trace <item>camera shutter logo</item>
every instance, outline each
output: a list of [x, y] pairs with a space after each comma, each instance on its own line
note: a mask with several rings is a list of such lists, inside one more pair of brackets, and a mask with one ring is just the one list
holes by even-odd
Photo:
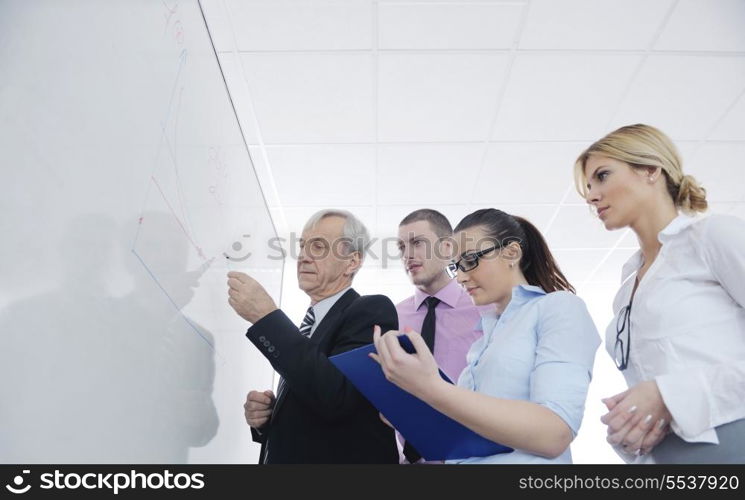
[[[21, 474], [14, 477], [12, 482], [14, 486], [10, 484], [6, 485], [6, 489], [12, 493], [17, 494], [23, 494], [29, 491], [31, 487], [31, 485], [22, 486], [24, 482], [24, 478]], [[29, 474], [31, 470], [23, 470], [22, 473], [25, 474]]]

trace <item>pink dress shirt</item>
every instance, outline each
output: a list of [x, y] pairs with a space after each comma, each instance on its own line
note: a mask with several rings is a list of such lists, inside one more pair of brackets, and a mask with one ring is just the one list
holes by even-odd
[[[475, 307], [465, 290], [455, 280], [454, 279], [433, 296], [441, 301], [436, 307], [435, 313], [436, 317], [434, 357], [440, 367], [455, 384], [461, 372], [466, 367], [466, 356], [471, 345], [482, 336], [482, 331], [476, 329], [480, 321], [480, 309], [486, 310], [494, 306]], [[416, 288], [415, 294], [396, 305], [398, 314], [399, 330], [403, 331], [407, 326], [420, 333], [427, 310], [427, 306], [423, 303], [429, 295]]]
[[[480, 329], [480, 311], [491, 309], [493, 305], [476, 307], [466, 292], [455, 280], [451, 281], [433, 296], [441, 300], [435, 310], [435, 334], [434, 357], [442, 370], [455, 384], [466, 365], [466, 357], [471, 345], [484, 334]], [[417, 288], [414, 295], [397, 304], [396, 308], [398, 313], [399, 328], [402, 332], [407, 326], [420, 333], [427, 311], [427, 305], [423, 302], [430, 296]], [[403, 454], [404, 439], [397, 431], [396, 436], [398, 441], [400, 462], [404, 464], [408, 463]]]

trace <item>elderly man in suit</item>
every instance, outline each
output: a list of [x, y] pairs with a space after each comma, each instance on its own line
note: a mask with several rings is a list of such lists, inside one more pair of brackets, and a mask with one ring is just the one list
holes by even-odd
[[362, 264], [369, 237], [365, 226], [351, 213], [341, 210], [323, 210], [313, 215], [303, 229], [297, 266], [299, 287], [310, 297], [310, 307], [298, 328], [276, 305], [260, 284], [244, 273], [229, 272], [229, 303], [241, 317], [252, 323], [246, 334], [281, 376], [276, 398], [270, 390], [249, 392], [245, 406], [245, 415], [255, 441], [262, 443], [260, 463], [398, 463], [398, 456], [394, 432], [379, 419], [377, 411], [329, 360], [330, 356], [372, 343], [374, 325], [380, 325], [383, 331], [397, 329], [397, 312], [391, 301], [383, 295], [361, 296], [352, 289], [352, 280]]

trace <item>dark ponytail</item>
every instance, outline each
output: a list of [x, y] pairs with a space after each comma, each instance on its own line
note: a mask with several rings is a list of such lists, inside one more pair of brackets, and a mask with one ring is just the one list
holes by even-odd
[[564, 290], [576, 293], [574, 288], [560, 270], [551, 253], [545, 240], [538, 229], [531, 223], [522, 217], [514, 216], [525, 234], [527, 245], [521, 245], [523, 249], [523, 257], [521, 261], [521, 269], [529, 284], [540, 286], [544, 291], [549, 292]]
[[481, 227], [487, 235], [497, 241], [504, 247], [513, 241], [518, 242], [522, 250], [522, 257], [520, 261], [520, 267], [526, 279], [530, 285], [538, 286], [548, 293], [563, 290], [575, 293], [575, 290], [560, 270], [553, 257], [544, 238], [536, 227], [524, 218], [510, 215], [500, 210], [494, 209], [481, 209], [466, 216], [455, 228], [454, 233], [476, 226]]

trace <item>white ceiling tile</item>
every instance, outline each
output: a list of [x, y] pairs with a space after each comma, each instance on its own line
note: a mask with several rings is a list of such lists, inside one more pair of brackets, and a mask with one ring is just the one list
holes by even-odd
[[243, 54], [245, 70], [255, 110], [265, 143], [354, 142], [366, 142], [374, 140], [373, 64], [371, 55], [338, 54]]
[[228, 14], [225, 10], [222, 0], [201, 0], [200, 4], [202, 5], [209, 32], [215, 48], [218, 52], [233, 50], [234, 46], [233, 42]]
[[482, 205], [480, 204], [448, 207], [448, 213], [452, 214], [451, 222], [454, 228], [468, 215], [480, 209], [493, 208], [500, 210], [514, 216], [519, 216], [525, 218], [533, 224], [543, 233], [547, 225], [555, 211], [557, 207], [549, 205], [518, 204], [487, 203]]
[[745, 215], [744, 208], [745, 210], [745, 202], [733, 203], [709, 202], [708, 209], [707, 213], [720, 214], [727, 214], [732, 215], [741, 216]]
[[470, 187], [473, 177], [478, 171], [485, 145], [475, 143], [471, 144], [381, 144], [378, 149], [378, 191], [377, 202], [383, 204], [419, 204], [423, 206], [441, 203], [468, 203], [470, 194], [464, 186]]
[[[288, 239], [293, 232], [297, 238], [302, 232], [303, 227], [311, 215], [321, 208], [319, 207], [283, 207], [281, 209], [287, 223], [287, 232], [279, 236]], [[279, 209], [271, 209], [272, 215], [277, 214]]]
[[485, 140], [496, 108], [497, 95], [505, 72], [508, 56], [503, 54], [380, 54], [379, 59], [379, 137], [381, 141], [458, 141]]
[[680, 0], [655, 46], [655, 50], [672, 50], [745, 51], [745, 3], [741, 0]]
[[[493, 208], [491, 207], [485, 206], [462, 204], [464, 205], [456, 205], [444, 207], [442, 211], [448, 218], [454, 230], [462, 220], [468, 215], [482, 208]], [[439, 210], [439, 206], [434, 208]]]
[[514, 64], [492, 138], [496, 140], [594, 140], [602, 135], [613, 112], [641, 56], [625, 55], [572, 54], [523, 54], [518, 56]]
[[585, 281], [593, 270], [607, 254], [609, 252], [603, 249], [583, 250], [569, 250], [555, 249], [552, 253], [561, 271], [572, 285], [576, 288], [581, 283]]
[[612, 49], [643, 50], [649, 47], [660, 24], [664, 18], [672, 0], [657, 1], [635, 0], [620, 2], [616, 0], [535, 0], [530, 3], [528, 18], [520, 42], [520, 49]]
[[728, 214], [736, 208], [741, 203], [719, 202], [709, 202], [707, 212], [710, 213], [724, 214]]
[[423, 205], [419, 206], [415, 205], [401, 206], [379, 205], [377, 215], [377, 226], [374, 230], [379, 237], [392, 237], [397, 235], [398, 225], [402, 219], [415, 210], [422, 208], [432, 208], [444, 213], [442, 207], [438, 207]]
[[448, 217], [452, 227], [454, 230], [466, 216], [480, 209], [488, 207], [469, 205], [456, 205], [444, 207], [433, 207], [438, 210], [439, 210]]
[[385, 239], [378, 237], [373, 237], [371, 244], [368, 250], [363, 268], [367, 270], [366, 272], [377, 273], [383, 271], [394, 271], [401, 274], [399, 280], [403, 282], [406, 278], [406, 274], [401, 260], [397, 245], [397, 240], [393, 237], [388, 237]]
[[397, 270], [404, 274], [403, 268], [401, 263], [397, 246], [397, 240], [392, 237], [381, 237], [373, 234], [371, 241], [365, 260], [364, 269], [380, 271], [380, 270], [393, 269]]
[[475, 203], [560, 203], [566, 190], [571, 185], [574, 161], [586, 145], [582, 143], [557, 143], [490, 143], [481, 175], [476, 181], [473, 197]]
[[613, 123], [618, 126], [634, 123], [646, 123], [656, 126], [675, 139], [701, 140], [725, 113], [745, 87], [745, 57], [664, 55], [654, 55], [649, 57], [632, 85], [628, 94]]
[[[249, 145], [248, 151], [250, 156], [251, 166], [258, 180], [265, 203], [270, 210], [281, 206], [281, 204], [277, 190], [275, 189], [274, 174], [266, 160], [265, 156], [259, 147]], [[280, 214], [272, 212], [273, 220], [278, 231], [285, 231], [285, 220], [281, 217], [275, 217]]]
[[744, 220], [745, 220], [745, 203], [739, 203], [734, 206], [728, 213], [735, 216], [739, 217]]
[[369, 227], [371, 236], [371, 242], [365, 262], [365, 268], [373, 268], [381, 270], [395, 270], [403, 275], [404, 271], [400, 258], [400, 254], [398, 250], [398, 240], [395, 232], [392, 234], [388, 233], [384, 234], [373, 230], [372, 221]]
[[473, 210], [469, 210], [466, 205], [443, 205], [442, 203], [428, 204], [418, 204], [417, 203], [404, 205], [379, 205], [377, 213], [377, 225], [376, 234], [382, 238], [395, 238], [398, 233], [398, 226], [402, 219], [414, 211], [423, 208], [430, 208], [438, 211], [444, 215], [453, 227], [458, 223], [463, 216]]
[[382, 269], [375, 267], [369, 267], [366, 262], [354, 280], [354, 287], [357, 292], [364, 295], [369, 294], [381, 294], [385, 295], [395, 304], [414, 294], [414, 287], [409, 281], [403, 269]]
[[694, 154], [695, 155], [698, 149], [702, 145], [701, 141], [681, 140], [683, 141], [675, 141], [675, 144], [682, 159], [684, 165], [684, 169], [686, 168], [687, 160], [691, 158]]
[[608, 255], [604, 256], [605, 260], [600, 266], [595, 269], [598, 263], [593, 264], [593, 273], [584, 279], [591, 283], [609, 283], [620, 287], [623, 265], [638, 251], [638, 247], [632, 248], [618, 248], [614, 250]]
[[708, 138], [716, 140], [745, 140], [745, 93], [742, 93], [735, 104], [716, 126]]
[[[371, 0], [315, 0], [311, 2], [292, 0], [264, 0], [260, 1], [226, 0], [228, 10], [232, 17], [238, 49], [244, 51], [289, 50], [299, 51], [316, 50], [368, 50], [372, 48], [373, 7]], [[227, 49], [220, 45], [221, 50], [233, 50], [231, 46]]]
[[575, 149], [574, 154], [570, 161], [571, 163], [569, 177], [568, 176], [566, 187], [563, 193], [563, 205], [577, 205], [586, 206], [587, 202], [577, 189], [577, 184], [575, 180], [574, 165], [580, 154], [586, 149], [596, 140], [600, 138], [600, 135], [593, 140], [577, 143], [578, 147]]
[[[298, 238], [302, 235], [302, 230], [305, 224], [311, 216], [320, 210], [332, 208], [348, 210], [356, 216], [365, 225], [372, 236], [374, 236], [372, 230], [375, 220], [375, 208], [371, 206], [344, 206], [327, 204], [327, 205], [308, 206], [298, 207], [283, 207], [282, 210], [288, 226], [288, 231], [280, 236], [285, 239], [285, 248], [296, 247]], [[292, 254], [292, 252], [287, 256], [293, 259], [297, 260], [297, 248]], [[272, 212], [276, 213], [276, 209]]]
[[700, 146], [692, 156], [684, 161], [684, 171], [694, 176], [707, 190], [707, 200], [713, 202], [740, 202], [745, 201], [745, 142], [738, 143], [710, 143]]
[[378, 12], [379, 49], [504, 49], [512, 47], [523, 7], [519, 4], [489, 4], [483, 3], [465, 4], [442, 3], [432, 4], [415, 3], [411, 4], [380, 4]]
[[607, 231], [600, 220], [593, 216], [587, 207], [579, 206], [567, 206], [560, 209], [558, 214], [546, 236], [549, 245], [552, 250], [565, 249], [584, 249], [611, 248], [622, 235], [619, 231]]
[[[269, 212], [272, 219], [274, 221], [285, 217], [284, 210], [281, 206], [277, 206], [273, 207], [268, 207]], [[282, 232], [282, 235], [286, 236], [286, 232]]]
[[556, 211], [557, 206], [545, 205], [515, 204], [499, 204], [490, 205], [493, 207], [501, 210], [514, 216], [519, 216], [525, 218], [538, 228], [545, 237], [547, 226]]
[[580, 194], [577, 190], [575, 186], [573, 170], [572, 172], [571, 183], [567, 185], [565, 193], [567, 196], [564, 202], [565, 205], [586, 205], [586, 201]]
[[[407, 296], [412, 294], [413, 288], [402, 266], [394, 268], [390, 267], [389, 268], [373, 267], [368, 268], [374, 271], [366, 279], [372, 282], [373, 280], [380, 285], [384, 285], [385, 287], [392, 286], [396, 287], [401, 286], [406, 287]], [[367, 264], [367, 263], [363, 267], [363, 272]], [[400, 260], [397, 261], [400, 265]]]
[[239, 118], [244, 137], [248, 144], [259, 143], [260, 135], [258, 127], [258, 123], [252, 112], [253, 107], [248, 86], [244, 80], [240, 62], [231, 53], [219, 54], [220, 64], [227, 84], [232, 102]]
[[[281, 202], [284, 207], [303, 206], [321, 206], [327, 208], [360, 205], [372, 205], [374, 194], [375, 153], [373, 145], [308, 145], [310, 146], [267, 147], [266, 152]], [[252, 156], [258, 156], [260, 148], [251, 148]]]

